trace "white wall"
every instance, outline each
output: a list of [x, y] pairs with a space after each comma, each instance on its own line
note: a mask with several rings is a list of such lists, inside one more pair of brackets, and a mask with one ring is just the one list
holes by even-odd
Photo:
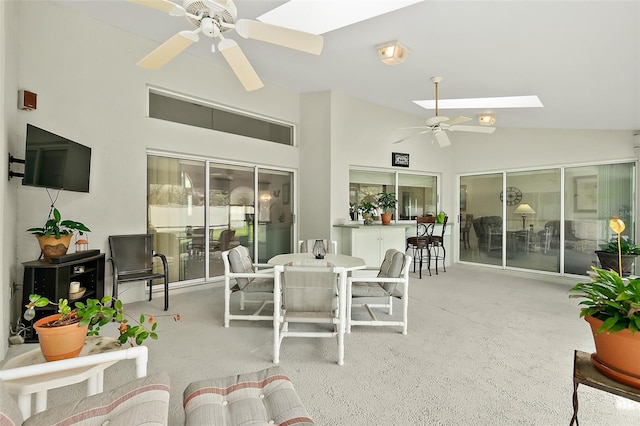
[[[294, 123], [299, 122], [299, 94], [268, 85], [257, 92], [246, 92], [224, 62], [194, 57], [185, 53], [158, 72], [148, 71], [134, 65], [140, 58], [157, 46], [156, 42], [149, 41], [83, 16], [79, 17], [73, 10], [45, 1], [17, 3], [20, 53], [17, 66], [21, 70], [17, 85], [38, 93], [37, 111], [21, 112], [11, 126], [16, 128], [16, 154], [23, 158], [26, 123], [33, 124], [92, 148], [90, 193], [60, 192], [56, 205], [64, 217], [84, 222], [92, 231], [89, 235], [90, 246], [108, 253], [108, 234], [146, 232], [146, 150], [150, 149], [294, 168], [298, 167], [298, 149], [274, 143], [268, 151], [263, 150], [264, 142], [244, 137], [147, 118], [147, 85], [165, 88], [187, 95]], [[17, 225], [10, 227], [17, 236], [17, 255], [10, 256], [16, 264], [37, 258], [39, 250], [36, 240], [23, 230], [43, 224], [47, 217], [50, 202], [45, 189], [22, 186], [12, 182], [18, 189], [17, 205], [10, 203], [18, 214]], [[18, 276], [21, 283], [22, 270], [19, 266]]]
[[[17, 98], [17, 85], [18, 65], [16, 60], [2, 60], [0, 64], [0, 118], [0, 133], [3, 147], [2, 154], [4, 159], [0, 164], [0, 197], [3, 201], [0, 210], [0, 222], [2, 226], [0, 232], [2, 244], [0, 244], [0, 304], [2, 311], [0, 334], [0, 355], [4, 355], [8, 346], [9, 328], [10, 315], [13, 309], [17, 311], [17, 298], [12, 298], [13, 290], [13, 284], [16, 280], [17, 269], [14, 261], [16, 254], [16, 189], [18, 178], [8, 181], [6, 177], [8, 172], [7, 152], [19, 158], [23, 158], [18, 153], [19, 142], [16, 134]], [[0, 2], [0, 22], [2, 26], [0, 30], [0, 57], [12, 59], [16, 57], [18, 47], [16, 34], [18, 26], [16, 20], [17, 6], [16, 2]], [[23, 171], [23, 166], [14, 163], [11, 170], [18, 172]]]

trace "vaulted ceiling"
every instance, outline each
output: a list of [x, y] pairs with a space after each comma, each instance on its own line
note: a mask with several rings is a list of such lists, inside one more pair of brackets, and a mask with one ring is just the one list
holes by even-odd
[[[429, 77], [441, 75], [440, 99], [502, 96], [538, 95], [545, 108], [497, 109], [466, 109], [446, 111], [447, 116], [465, 115], [475, 118], [478, 113], [493, 112], [497, 117], [496, 127], [587, 129], [640, 129], [640, 1], [426, 1], [324, 34], [324, 51], [319, 57], [231, 35], [239, 44], [263, 81], [300, 92], [334, 90], [344, 94], [427, 118], [434, 114], [414, 104], [413, 100], [434, 99], [434, 89]], [[123, 0], [51, 0], [107, 23], [161, 43], [179, 31], [194, 29], [184, 17], [176, 17]], [[392, 66], [381, 63], [374, 48], [377, 44], [398, 39], [410, 49], [409, 57], [403, 64]], [[285, 1], [235, 0], [240, 18], [253, 19]], [[220, 54], [211, 54], [211, 40], [204, 37], [182, 53], [209, 57], [212, 64], [227, 66]], [[170, 63], [157, 72], [170, 73], [173, 69]], [[340, 13], [341, 0], [336, 2], [336, 15]]]

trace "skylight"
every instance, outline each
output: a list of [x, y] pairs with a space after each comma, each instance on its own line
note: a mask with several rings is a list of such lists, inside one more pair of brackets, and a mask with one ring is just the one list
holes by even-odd
[[291, 0], [256, 18], [263, 22], [286, 27], [319, 35], [337, 29], [423, 1], [424, 0], [396, 0], [392, 1], [354, 0]]
[[[487, 109], [491, 108], [495, 109], [502, 108], [538, 108], [544, 106], [535, 94], [530, 96], [495, 97], [485, 98], [447, 99], [438, 99], [438, 109]], [[435, 109], [435, 100], [414, 100], [413, 102], [422, 107], [429, 110]]]

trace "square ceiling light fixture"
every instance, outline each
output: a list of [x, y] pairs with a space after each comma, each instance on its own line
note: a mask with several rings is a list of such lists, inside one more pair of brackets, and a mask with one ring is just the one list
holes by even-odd
[[376, 46], [376, 47], [380, 60], [386, 64], [391, 65], [395, 65], [403, 63], [406, 59], [409, 53], [408, 49], [397, 40], [380, 44]]
[[478, 117], [479, 123], [482, 125], [492, 125], [496, 122], [496, 117], [492, 114], [479, 114]]

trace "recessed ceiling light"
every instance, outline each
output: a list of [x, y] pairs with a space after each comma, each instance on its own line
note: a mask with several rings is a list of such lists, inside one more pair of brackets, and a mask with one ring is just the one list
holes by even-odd
[[[439, 109], [471, 109], [480, 108], [484, 109], [505, 108], [528, 108], [543, 107], [543, 105], [535, 94], [530, 96], [495, 97], [487, 98], [448, 99], [439, 99], [438, 104]], [[430, 110], [435, 109], [435, 100], [414, 100], [413, 102], [422, 107]]]
[[[256, 18], [263, 22], [286, 27], [319, 35], [346, 26], [402, 8], [424, 0], [409, 0], [377, 1], [348, 0], [332, 1], [326, 0], [320, 1], [298, 0], [291, 0]], [[326, 3], [333, 3], [335, 7], [326, 7]]]

